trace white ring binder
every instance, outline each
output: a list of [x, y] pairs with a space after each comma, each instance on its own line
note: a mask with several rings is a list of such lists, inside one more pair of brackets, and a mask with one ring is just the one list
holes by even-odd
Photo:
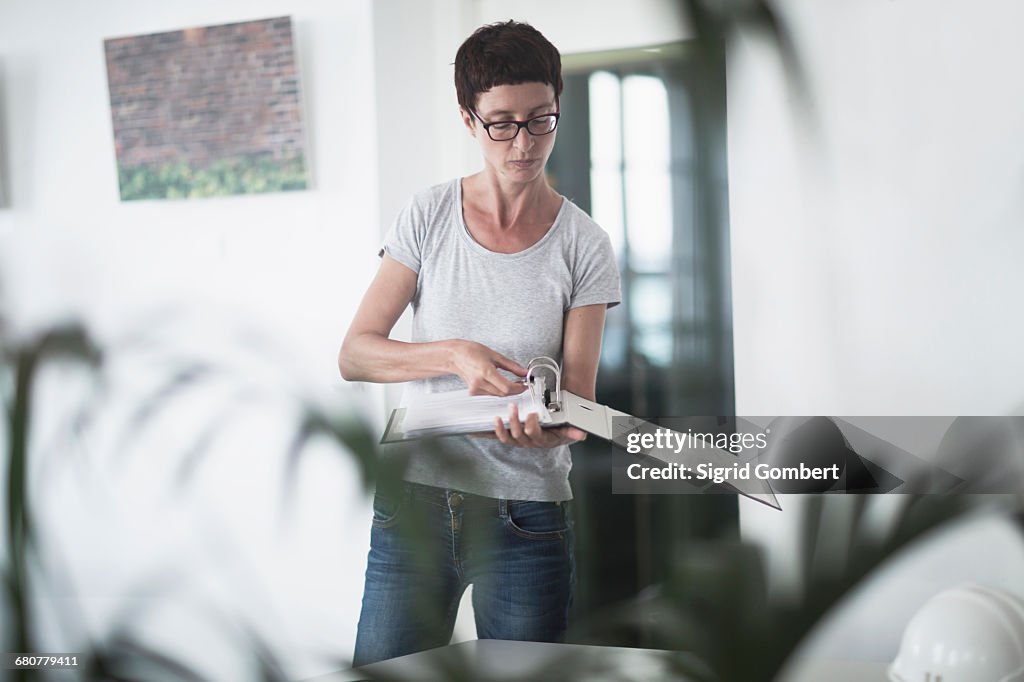
[[[649, 422], [582, 397], [561, 388], [561, 369], [554, 359], [542, 355], [529, 361], [524, 381], [528, 388], [516, 397], [470, 396], [466, 390], [425, 395], [416, 405], [396, 409], [392, 413], [380, 443], [384, 444], [429, 437], [492, 431], [495, 417], [503, 418], [507, 426], [508, 405], [517, 402], [521, 417], [535, 411], [543, 428], [570, 425], [622, 447], [624, 434], [644, 426], [653, 427]], [[769, 483], [757, 480], [731, 482], [727, 484], [741, 494], [777, 509], [781, 509]], [[716, 462], [730, 462], [736, 458], [729, 453], [714, 448], [698, 455], [701, 461]], [[550, 370], [555, 376], [555, 388], [553, 393], [547, 389], [545, 378], [535, 374], [538, 369]], [[649, 456], [660, 459], [652, 453], [644, 452]]]

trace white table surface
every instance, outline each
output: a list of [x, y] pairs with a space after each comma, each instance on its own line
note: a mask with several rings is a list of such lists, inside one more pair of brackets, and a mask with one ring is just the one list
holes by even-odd
[[[544, 672], [545, 665], [563, 656], [572, 656], [574, 672], [588, 671], [584, 678], [591, 682], [601, 682], [605, 680], [648, 682], [680, 679], [671, 675], [670, 658], [674, 653], [662, 650], [495, 640], [472, 640], [367, 665], [360, 669], [341, 671], [308, 679], [303, 682], [353, 682], [369, 678], [359, 670], [372, 674], [419, 682], [448, 682], [451, 677], [438, 667], [445, 661], [460, 658], [469, 662], [488, 680], [516, 677], [556, 682], [558, 678]], [[779, 682], [887, 682], [884, 662], [808, 660], [793, 662], [779, 678]]]

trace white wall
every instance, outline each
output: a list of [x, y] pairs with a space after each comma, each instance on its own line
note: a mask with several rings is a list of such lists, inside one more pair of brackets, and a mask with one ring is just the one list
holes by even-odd
[[1024, 234], [1019, 228], [1024, 212], [1019, 145], [1024, 94], [1012, 81], [1024, 51], [1011, 28], [1024, 12], [1018, 3], [993, 1], [972, 5], [968, 12], [955, 2], [874, 2], [837, 5], [798, 1], [785, 4], [808, 70], [818, 132], [787, 109], [788, 93], [767, 50], [751, 41], [734, 53], [729, 72], [729, 133], [738, 410], [751, 414], [1002, 414], [1024, 405], [1024, 389], [1010, 378], [1024, 375], [1024, 319], [1009, 312], [1014, 293], [1024, 290], [1024, 274], [1018, 266]]
[[[755, 415], [951, 415], [1019, 413], [1024, 406], [1023, 318], [1016, 312], [1024, 285], [1019, 255], [1024, 251], [1024, 175], [1024, 91], [1016, 85], [1024, 50], [1016, 34], [1024, 13], [1020, 3], [992, 1], [971, 4], [927, 1], [835, 3], [794, 0], [782, 4], [809, 77], [811, 112], [802, 116], [771, 48], [748, 35], [729, 55], [729, 162], [737, 413]], [[1024, 574], [1020, 551], [988, 549], [984, 563], [963, 542], [949, 541], [933, 551], [929, 581], [911, 573], [891, 578], [896, 584], [862, 595], [856, 614], [884, 614], [889, 626], [854, 617], [819, 645], [833, 655], [851, 640], [850, 655], [883, 659], [895, 653], [891, 622], [903, 622], [927, 596], [943, 586], [971, 579], [1006, 584], [1006, 575]], [[784, 594], [799, 586], [794, 522], [802, 507], [800, 498], [784, 497], [782, 515], [746, 502], [741, 510], [744, 535], [763, 540], [770, 551], [774, 585]], [[874, 637], [853, 636], [856, 628]]]
[[681, 2], [670, 0], [635, 0], [627, 4], [611, 0], [546, 2], [542, 0], [525, 0], [514, 4], [493, 0], [479, 0], [478, 24], [512, 19], [529, 22], [557, 46], [562, 54], [601, 51], [661, 44], [680, 40], [688, 34], [688, 26]]
[[[346, 268], [337, 267], [362, 249], [372, 249], [377, 237], [375, 136], [373, 63], [369, 2], [230, 2], [180, 4], [108, 2], [87, 9], [76, 3], [51, 0], [38, 3], [5, 3], [1, 60], [6, 108], [4, 114], [10, 207], [0, 214], [0, 235], [16, 240], [59, 239], [67, 261], [66, 289], [74, 298], [57, 296], [44, 308], [37, 288], [31, 301], [30, 315], [43, 315], [51, 306], [70, 305], [100, 319], [119, 314], [120, 299], [133, 306], [187, 293], [244, 304], [257, 317], [274, 320], [276, 329], [302, 345], [308, 360], [328, 351], [323, 339], [336, 335], [355, 299], [344, 287], [363, 281], [368, 268], [359, 258]], [[112, 37], [280, 15], [293, 15], [314, 183], [313, 191], [195, 201], [118, 202], [102, 39]], [[100, 277], [90, 269], [93, 263], [102, 263]]]
[[[325, 671], [312, 653], [351, 654], [369, 531], [369, 507], [345, 452], [315, 445], [300, 477], [300, 503], [292, 511], [292, 526], [279, 529], [281, 465], [295, 405], [291, 390], [340, 401], [336, 356], [339, 341], [373, 270], [379, 236], [373, 30], [370, 0], [239, 0], [160, 2], [43, 0], [0, 4], [0, 77], [6, 205], [0, 212], [0, 264], [5, 312], [23, 334], [59, 316], [76, 313], [107, 343], [130, 329], [151, 332], [162, 344], [204, 353], [239, 367], [239, 382], [255, 383], [259, 402], [243, 403], [222, 390], [191, 391], [116, 465], [109, 458], [113, 428], [156, 375], [168, 373], [169, 364], [111, 357], [115, 394], [93, 430], [74, 449], [54, 438], [75, 378], [56, 373], [45, 380], [35, 456], [41, 513], [55, 550], [67, 561], [75, 587], [50, 596], [67, 608], [81, 600], [86, 621], [97, 627], [118, 604], [150, 604], [146, 629], [168, 653], [204, 662], [215, 679], [236, 679], [210, 617], [192, 606], [202, 600], [249, 614], [278, 644], [297, 675]], [[200, 200], [119, 202], [103, 47], [106, 38], [279, 16], [292, 15], [314, 186], [310, 191]], [[211, 445], [197, 482], [181, 497], [169, 493], [166, 471], [210, 417], [231, 401], [239, 406], [225, 435]], [[139, 582], [162, 568], [183, 570], [184, 584], [163, 599], [152, 588], [138, 595]], [[275, 355], [255, 352], [233, 331], [240, 319], [280, 349]], [[49, 632], [61, 641], [76, 642], [71, 619], [54, 615]], [[189, 319], [175, 323], [156, 307], [165, 304]]]

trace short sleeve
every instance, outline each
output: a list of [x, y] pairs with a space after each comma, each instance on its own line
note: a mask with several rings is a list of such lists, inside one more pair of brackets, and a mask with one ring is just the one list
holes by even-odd
[[382, 257], [386, 253], [397, 261], [419, 274], [422, 261], [424, 240], [426, 232], [426, 223], [423, 208], [415, 197], [399, 214], [385, 237], [378, 256]]
[[593, 229], [573, 268], [573, 288], [569, 304], [569, 309], [595, 304], [606, 303], [610, 308], [621, 302], [621, 288], [620, 277], [614, 253], [607, 233], [594, 224]]

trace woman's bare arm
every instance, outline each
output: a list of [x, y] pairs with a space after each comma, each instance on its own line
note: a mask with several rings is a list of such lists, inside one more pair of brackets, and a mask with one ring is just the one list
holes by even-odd
[[390, 332], [416, 292], [417, 274], [385, 253], [378, 272], [364, 296], [339, 351], [338, 363], [342, 377], [350, 381], [401, 382], [449, 374], [459, 375], [473, 394], [513, 395], [523, 391], [523, 385], [506, 379], [497, 369], [503, 369], [524, 377], [526, 369], [514, 361], [479, 343], [461, 339], [422, 343], [400, 342], [389, 338]]

